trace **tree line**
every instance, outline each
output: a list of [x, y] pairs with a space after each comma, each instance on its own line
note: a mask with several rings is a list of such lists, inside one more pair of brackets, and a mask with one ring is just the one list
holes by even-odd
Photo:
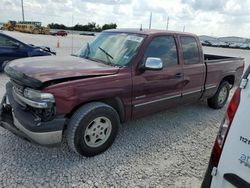
[[72, 27], [68, 27], [63, 24], [59, 24], [55, 23], [48, 24], [48, 27], [52, 29], [55, 29], [70, 30], [85, 31], [100, 32], [104, 30], [111, 29], [116, 29], [118, 24], [114, 23], [105, 24], [101, 26], [100, 25], [95, 23], [96, 22], [89, 22], [88, 24], [84, 25], [79, 24], [79, 23]]

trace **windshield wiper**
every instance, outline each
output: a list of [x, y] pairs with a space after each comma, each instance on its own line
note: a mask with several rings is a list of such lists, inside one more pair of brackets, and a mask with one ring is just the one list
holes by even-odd
[[104, 53], [105, 53], [106, 56], [108, 61], [109, 61], [108, 64], [113, 64], [110, 59], [110, 58], [113, 59], [113, 56], [111, 55], [105, 50], [99, 46], [98, 48]]
[[101, 51], [105, 53], [106, 55], [112, 59], [113, 59], [113, 56], [108, 53], [107, 51], [100, 47], [98, 47]]

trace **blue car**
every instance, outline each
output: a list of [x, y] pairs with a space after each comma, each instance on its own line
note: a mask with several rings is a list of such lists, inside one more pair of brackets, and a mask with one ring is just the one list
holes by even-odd
[[5, 64], [9, 61], [20, 58], [29, 57], [40, 56], [55, 55], [56, 53], [52, 51], [51, 51], [49, 47], [41, 47], [28, 44], [26, 44], [5, 34], [0, 32], [0, 71], [2, 71], [4, 67]]

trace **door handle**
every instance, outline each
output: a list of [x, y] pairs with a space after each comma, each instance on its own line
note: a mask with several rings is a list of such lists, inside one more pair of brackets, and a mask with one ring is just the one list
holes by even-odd
[[175, 76], [175, 78], [182, 78], [183, 76], [183, 74], [181, 73], [177, 73]]

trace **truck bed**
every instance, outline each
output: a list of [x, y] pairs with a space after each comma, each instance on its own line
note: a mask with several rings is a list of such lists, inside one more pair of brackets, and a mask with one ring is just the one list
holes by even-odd
[[222, 80], [226, 77], [231, 77], [229, 78], [231, 86], [232, 87], [238, 84], [244, 69], [244, 59], [239, 57], [234, 57], [222, 56], [216, 55], [204, 54], [204, 62], [206, 66], [205, 90], [205, 92], [203, 96], [209, 97], [214, 95], [220, 83], [219, 84], [218, 80]]
[[224, 61], [222, 62], [228, 61], [243, 60], [243, 58], [239, 57], [234, 57], [224, 56], [216, 55], [208, 54], [204, 54], [204, 59], [205, 63], [216, 63], [220, 62]]

